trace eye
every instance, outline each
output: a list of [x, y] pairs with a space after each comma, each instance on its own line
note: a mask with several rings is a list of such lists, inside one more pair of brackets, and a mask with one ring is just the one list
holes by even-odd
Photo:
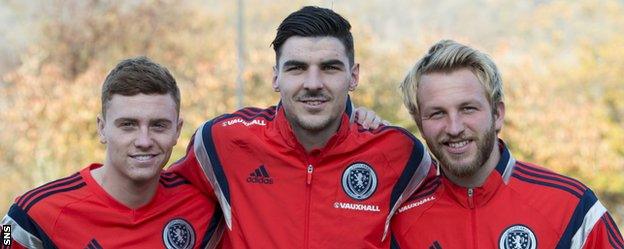
[[297, 66], [292, 66], [286, 67], [285, 71], [287, 72], [291, 72], [302, 71], [305, 69], [304, 67], [300, 65], [295, 65]]
[[472, 106], [465, 106], [461, 108], [461, 111], [464, 113], [472, 113], [477, 111], [477, 108]]
[[323, 67], [322, 65], [322, 70], [327, 71], [333, 71], [340, 70], [340, 68], [336, 66], [332, 65], [324, 65]]
[[428, 119], [439, 119], [443, 117], [444, 113], [441, 111], [437, 111], [433, 112], [428, 115]]
[[159, 131], [163, 131], [168, 129], [169, 128], [169, 124], [166, 122], [156, 122], [151, 125], [154, 130]]
[[124, 130], [130, 130], [136, 127], [136, 122], [134, 122], [129, 120], [127, 121], [123, 121], [118, 124], [118, 128], [119, 127]]

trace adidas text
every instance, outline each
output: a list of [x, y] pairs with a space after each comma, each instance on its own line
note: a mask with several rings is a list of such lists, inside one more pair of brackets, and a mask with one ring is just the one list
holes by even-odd
[[272, 178], [260, 177], [253, 177], [251, 176], [247, 178], [247, 182], [251, 183], [266, 184], [273, 184], [273, 180]]

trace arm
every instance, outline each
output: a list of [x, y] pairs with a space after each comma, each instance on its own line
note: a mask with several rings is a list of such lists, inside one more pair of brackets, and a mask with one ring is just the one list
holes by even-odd
[[588, 249], [601, 248], [613, 248], [620, 249], [624, 248], [624, 241], [620, 232], [617, 227], [617, 226], [611, 217], [608, 212], [605, 212], [593, 227], [588, 236], [582, 248]]
[[389, 125], [390, 121], [384, 120], [379, 116], [372, 110], [370, 110], [364, 107], [359, 107], [355, 109], [355, 121], [359, 124], [364, 128], [367, 129], [372, 129], [370, 130], [376, 129], [381, 125]]
[[[29, 248], [33, 249], [44, 248], [44, 243], [46, 236], [41, 236], [41, 231], [34, 223], [27, 213], [20, 208], [17, 204], [13, 204], [10, 209], [8, 214], [1, 220], [2, 227], [3, 243], [1, 248]], [[9, 237], [10, 241], [10, 246], [6, 244], [5, 235]]]
[[200, 164], [197, 159], [194, 148], [195, 144], [194, 135], [187, 147], [186, 154], [185, 156], [177, 161], [168, 168], [167, 171], [177, 174], [185, 178], [190, 181], [192, 185], [196, 187], [203, 194], [214, 200], [214, 191], [211, 185], [206, 177], [201, 165]]

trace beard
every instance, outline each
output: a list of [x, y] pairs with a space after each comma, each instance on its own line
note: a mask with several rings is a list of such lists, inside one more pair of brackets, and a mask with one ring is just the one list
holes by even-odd
[[309, 132], [320, 132], [327, 129], [337, 122], [339, 123], [341, 119], [340, 118], [344, 109], [330, 103], [334, 100], [332, 97], [322, 92], [308, 91], [301, 95], [296, 97], [296, 100], [319, 100], [328, 101], [328, 103], [325, 110], [320, 111], [316, 113], [310, 113], [304, 110], [298, 110], [292, 109], [292, 113], [287, 110], [286, 115], [291, 124]]
[[[476, 155], [468, 154], [470, 155], [464, 155], [460, 157], [452, 157], [446, 153], [442, 144], [438, 142], [433, 142], [436, 144], [427, 143], [433, 154], [439, 161], [445, 173], [460, 178], [470, 177], [476, 174], [485, 164], [491, 154], [495, 144], [496, 138], [496, 133], [493, 122], [486, 132], [476, 138], [476, 142], [477, 148]], [[474, 157], [473, 159], [467, 162], [461, 162], [470, 157]], [[439, 139], [435, 141], [440, 141], [443, 139]], [[464, 139], [464, 136], [460, 137]]]

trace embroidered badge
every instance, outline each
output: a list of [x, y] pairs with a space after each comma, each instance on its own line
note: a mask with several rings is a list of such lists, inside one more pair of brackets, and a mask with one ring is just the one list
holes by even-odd
[[499, 242], [499, 249], [533, 249], [537, 248], [537, 240], [533, 232], [527, 227], [523, 225], [513, 225], [505, 230], [501, 235]]
[[188, 249], [193, 248], [195, 240], [195, 233], [193, 228], [188, 222], [183, 219], [176, 218], [172, 220], [167, 223], [163, 230], [163, 239], [166, 249]]
[[348, 166], [344, 172], [342, 176], [342, 186], [345, 193], [352, 198], [356, 200], [364, 200], [368, 198], [373, 194], [376, 189], [377, 183], [377, 178], [375, 173], [372, 168], [368, 165], [364, 163], [355, 163]]

